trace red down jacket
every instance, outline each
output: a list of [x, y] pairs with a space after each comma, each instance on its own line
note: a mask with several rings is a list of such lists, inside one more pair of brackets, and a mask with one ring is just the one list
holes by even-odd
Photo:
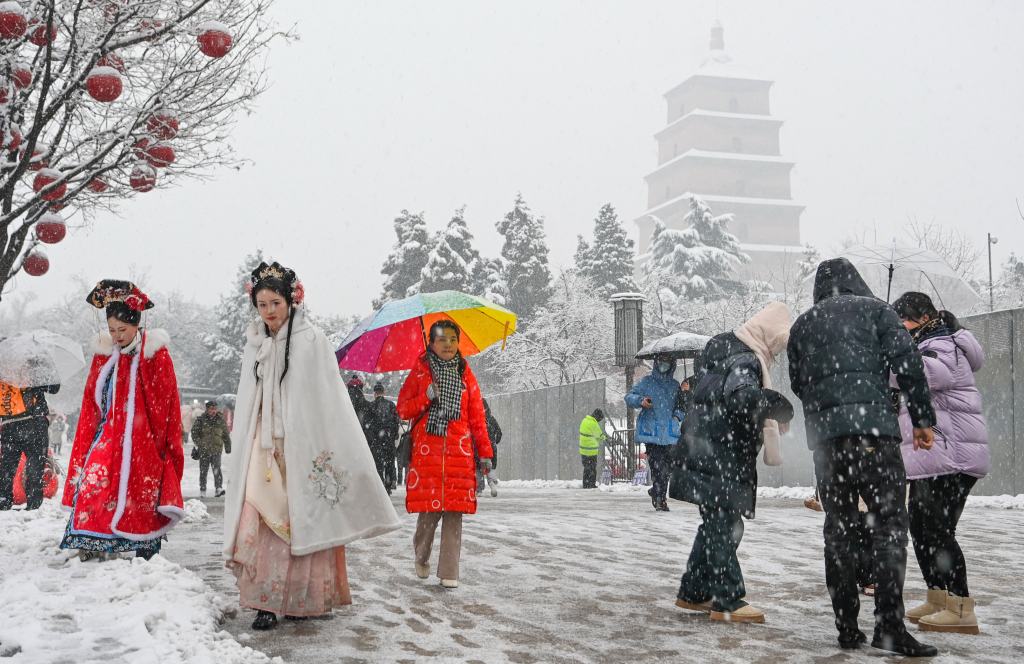
[[465, 365], [462, 377], [465, 388], [462, 394], [460, 419], [449, 422], [446, 437], [432, 435], [426, 431], [427, 418], [425, 414], [432, 403], [425, 394], [432, 381], [429, 363], [424, 352], [413, 367], [400, 392], [396, 410], [401, 419], [413, 421], [411, 464], [408, 470], [406, 506], [409, 513], [448, 511], [474, 514], [477, 508], [474, 445], [479, 459], [491, 458], [493, 453], [487, 432], [485, 413], [478, 383], [471, 369]]

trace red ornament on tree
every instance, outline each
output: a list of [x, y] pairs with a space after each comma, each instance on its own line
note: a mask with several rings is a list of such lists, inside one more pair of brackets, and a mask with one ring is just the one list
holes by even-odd
[[[152, 32], [159, 30], [163, 27], [163, 23], [159, 21], [145, 19], [141, 21], [141, 27], [140, 32], [145, 33]], [[157, 40], [158, 36], [154, 36], [146, 40], [151, 42]]]
[[102, 193], [106, 191], [108, 187], [106, 179], [102, 176], [97, 176], [88, 183], [87, 188], [96, 193]]
[[47, 255], [41, 249], [34, 249], [25, 259], [23, 265], [25, 272], [32, 276], [41, 276], [48, 272], [50, 265]]
[[49, 147], [45, 144], [37, 142], [32, 155], [29, 167], [30, 170], [37, 171], [48, 166]]
[[124, 74], [125, 70], [124, 60], [114, 53], [109, 53], [97, 61], [95, 67], [111, 67], [117, 70], [119, 73]]
[[130, 176], [130, 184], [132, 188], [141, 193], [151, 191], [155, 186], [157, 174], [155, 168], [145, 161], [136, 163]]
[[157, 141], [165, 141], [173, 139], [177, 135], [179, 128], [179, 122], [175, 117], [165, 112], [159, 111], [148, 118], [146, 125], [147, 132], [153, 136]]
[[87, 90], [91, 97], [101, 102], [111, 102], [115, 100], [121, 95], [123, 88], [121, 77], [117, 69], [110, 67], [96, 67], [91, 70], [86, 82]]
[[25, 34], [28, 24], [28, 20], [22, 7], [18, 2], [10, 1], [5, 2], [0, 2], [0, 38], [7, 39], [16, 39]]
[[216, 21], [207, 21], [198, 26], [198, 33], [197, 38], [201, 52], [210, 57], [216, 58], [220, 58], [227, 54], [232, 44], [232, 38], [227, 26]]
[[168, 145], [160, 143], [155, 143], [144, 150], [143, 155], [145, 160], [155, 167], [162, 168], [167, 166], [174, 162], [176, 156], [172, 148]]
[[52, 26], [48, 32], [46, 25], [36, 18], [29, 22], [29, 28], [34, 28], [29, 39], [31, 43], [37, 46], [44, 46], [48, 43], [52, 43], [57, 38], [57, 30], [56, 26]]
[[9, 129], [9, 132], [11, 137], [8, 149], [12, 152], [16, 152], [20, 146], [22, 141], [22, 136], [18, 125], [12, 123]]
[[28, 66], [23, 63], [17, 63], [12, 68], [12, 80], [16, 88], [23, 89], [31, 84], [33, 78], [31, 70]]
[[[45, 168], [40, 170], [33, 180], [33, 190], [38, 193], [44, 188], [60, 179], [62, 175], [59, 171], [53, 169]], [[42, 197], [47, 201], [54, 201], [58, 200], [64, 196], [67, 190], [66, 181]]]
[[42, 242], [48, 244], [55, 244], [63, 240], [66, 234], [66, 226], [61, 216], [54, 213], [45, 213], [38, 221], [36, 227], [36, 234], [38, 239]]

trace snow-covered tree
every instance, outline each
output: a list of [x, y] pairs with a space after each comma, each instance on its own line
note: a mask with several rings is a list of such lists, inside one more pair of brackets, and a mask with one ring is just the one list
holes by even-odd
[[517, 333], [509, 337], [505, 350], [500, 350], [500, 343], [484, 353], [490, 373], [501, 377], [504, 390], [530, 389], [576, 382], [605, 376], [614, 372], [614, 358], [613, 309], [603, 297], [597, 295], [594, 283], [573, 270], [562, 273], [555, 281], [547, 306], [537, 310], [534, 316], [519, 325]]
[[508, 288], [507, 307], [522, 319], [528, 319], [539, 309], [545, 306], [550, 294], [551, 276], [548, 265], [549, 252], [542, 218], [535, 218], [519, 193], [512, 210], [496, 224], [497, 231], [505, 238], [501, 253], [504, 265], [503, 279]]
[[424, 293], [448, 290], [467, 291], [471, 283], [473, 270], [480, 257], [478, 252], [472, 246], [473, 236], [470, 232], [464, 218], [464, 207], [457, 210], [447, 227], [436, 234], [429, 252], [426, 265], [421, 271], [421, 283], [418, 291]]
[[234, 392], [237, 388], [240, 375], [241, 360], [245, 343], [245, 333], [248, 326], [255, 318], [256, 314], [246, 289], [252, 271], [263, 262], [268, 262], [262, 250], [257, 250], [255, 254], [247, 256], [239, 267], [229, 292], [221, 296], [216, 308], [217, 320], [217, 331], [206, 335], [200, 340], [208, 352], [210, 360], [209, 369], [205, 376], [205, 385], [224, 393]]
[[[1008, 259], [1002, 264], [1000, 273], [993, 287], [995, 309], [1019, 308], [1024, 306], [1024, 261], [1017, 258], [1012, 252]], [[987, 287], [982, 290], [987, 291]]]
[[426, 266], [430, 250], [430, 234], [422, 214], [413, 214], [404, 209], [393, 222], [397, 240], [392, 251], [388, 256], [381, 271], [385, 278], [382, 295], [373, 302], [374, 309], [379, 309], [390, 301], [399, 300], [418, 293], [423, 269]]
[[595, 223], [593, 245], [588, 244], [583, 237], [579, 235], [577, 251], [574, 257], [576, 266], [581, 275], [592, 281], [596, 286], [598, 295], [606, 298], [617, 292], [632, 292], [638, 290], [633, 278], [634, 266], [634, 242], [628, 236], [610, 203], [601, 208]]
[[22, 269], [37, 275], [48, 270], [48, 262], [37, 243], [60, 241], [63, 220], [53, 214], [64, 207], [88, 220], [99, 210], [115, 208], [120, 200], [157, 187], [168, 187], [187, 177], [207, 178], [210, 166], [240, 166], [227, 141], [236, 119], [253, 108], [255, 99], [266, 88], [265, 55], [277, 32], [268, 17], [273, 0], [25, 0], [0, 4], [0, 203], [0, 288]]
[[736, 281], [733, 272], [735, 267], [750, 260], [748, 256], [742, 253], [737, 238], [728, 232], [726, 227], [733, 215], [714, 216], [706, 203], [696, 196], [690, 198], [690, 211], [683, 221], [690, 226], [682, 230], [670, 229], [659, 219], [652, 215], [654, 226], [650, 241], [649, 254], [641, 284], [645, 291], [659, 291], [667, 287], [678, 297], [690, 298], [716, 295], [741, 290], [743, 285]]
[[481, 296], [503, 307], [508, 305], [509, 290], [504, 278], [505, 267], [502, 258], [485, 258], [481, 257], [474, 263], [470, 285], [470, 293]]

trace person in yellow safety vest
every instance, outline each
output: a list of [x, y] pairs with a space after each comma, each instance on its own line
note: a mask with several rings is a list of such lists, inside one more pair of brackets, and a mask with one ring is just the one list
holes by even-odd
[[607, 438], [599, 423], [605, 418], [602, 409], [596, 409], [592, 414], [584, 418], [580, 426], [580, 451], [583, 468], [583, 489], [597, 488], [597, 464], [600, 442]]

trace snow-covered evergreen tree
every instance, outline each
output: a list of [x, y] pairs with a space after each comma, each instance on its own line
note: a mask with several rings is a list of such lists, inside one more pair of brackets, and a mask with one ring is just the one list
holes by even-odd
[[500, 257], [496, 258], [480, 258], [474, 264], [469, 293], [481, 296], [503, 307], [508, 305], [509, 290], [503, 276], [505, 270], [503, 261]]
[[258, 250], [253, 254], [247, 256], [237, 270], [235, 279], [229, 292], [221, 296], [216, 310], [217, 316], [217, 332], [203, 336], [201, 341], [208, 351], [210, 356], [209, 370], [205, 375], [206, 386], [223, 393], [232, 393], [237, 389], [239, 380], [242, 354], [244, 349], [246, 328], [256, 315], [246, 289], [252, 271], [262, 262], [268, 262], [262, 250]]
[[654, 225], [649, 248], [649, 258], [644, 267], [644, 276], [640, 285], [648, 292], [668, 288], [678, 297], [691, 298], [717, 295], [741, 290], [743, 285], [736, 281], [732, 271], [735, 267], [750, 260], [748, 256], [742, 253], [737, 238], [727, 231], [727, 225], [733, 215], [714, 216], [706, 203], [695, 195], [689, 203], [691, 208], [684, 221], [690, 225], [684, 230], [668, 229], [660, 219], [652, 215]]
[[505, 239], [501, 254], [504, 264], [503, 279], [508, 288], [507, 307], [522, 319], [529, 319], [539, 309], [545, 306], [550, 295], [551, 276], [548, 265], [548, 248], [542, 219], [535, 218], [519, 193], [516, 199], [514, 207], [495, 227]]
[[397, 236], [397, 240], [393, 250], [388, 256], [381, 271], [385, 278], [382, 295], [372, 303], [377, 310], [390, 301], [402, 299], [419, 292], [422, 270], [426, 266], [430, 249], [431, 238], [422, 214], [413, 214], [403, 209], [401, 213], [394, 221], [394, 228]]
[[804, 258], [798, 262], [798, 281], [803, 281], [816, 273], [818, 264], [821, 262], [820, 252], [809, 242], [805, 244]]
[[[1017, 258], [1012, 252], [1009, 258], [1001, 265], [1001, 273], [993, 286], [995, 309], [1019, 308], [1024, 306], [1024, 261]], [[986, 287], [981, 291], [987, 291]]]
[[435, 235], [426, 263], [421, 272], [421, 283], [418, 292], [426, 293], [447, 290], [467, 291], [471, 284], [473, 270], [480, 254], [472, 247], [473, 236], [470, 232], [464, 218], [464, 207], [457, 210], [447, 227]]
[[637, 286], [633, 278], [634, 241], [628, 237], [610, 203], [601, 208], [595, 223], [593, 246], [589, 245], [581, 235], [578, 239], [578, 247], [574, 257], [576, 266], [581, 275], [593, 282], [597, 289], [598, 296], [606, 298], [615, 293], [637, 291]]

